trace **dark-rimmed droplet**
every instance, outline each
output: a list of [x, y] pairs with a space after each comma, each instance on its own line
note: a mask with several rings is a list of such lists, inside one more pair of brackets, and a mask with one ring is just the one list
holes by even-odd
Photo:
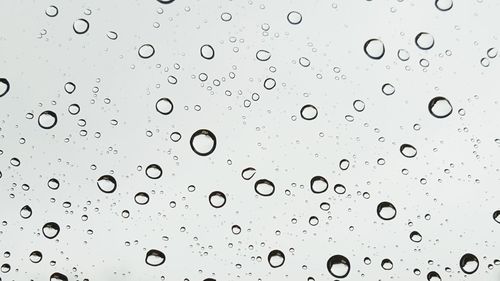
[[97, 181], [97, 185], [100, 190], [105, 193], [112, 193], [116, 190], [117, 186], [117, 183], [114, 177], [110, 175], [102, 175]]
[[160, 251], [155, 249], [151, 249], [146, 253], [145, 262], [147, 265], [154, 266], [158, 266], [162, 265], [165, 262], [166, 258], [165, 254], [164, 253]]
[[241, 173], [242, 178], [246, 180], [250, 180], [255, 174], [256, 173], [256, 169], [252, 167], [248, 167], [244, 169], [243, 169]]
[[314, 176], [310, 181], [310, 188], [312, 192], [317, 194], [325, 192], [328, 188], [328, 182], [325, 177], [319, 176]]
[[452, 113], [453, 109], [452, 105], [451, 104], [447, 98], [440, 96], [438, 96], [431, 99], [428, 105], [428, 109], [432, 116], [436, 117], [437, 118], [444, 118], [448, 116]]
[[366, 41], [364, 45], [364, 51], [365, 53], [369, 58], [377, 60], [382, 58], [384, 56], [385, 52], [385, 47], [382, 41], [378, 39], [371, 39], [367, 41]]
[[217, 144], [216, 137], [212, 132], [206, 129], [201, 129], [192, 134], [190, 140], [190, 145], [192, 150], [197, 154], [201, 156], [207, 156], [214, 152]]
[[347, 277], [350, 271], [351, 265], [350, 267], [350, 262], [345, 256], [341, 255], [335, 255], [330, 257], [327, 261], [327, 269], [329, 273], [333, 276], [337, 278], [343, 278]]
[[27, 219], [31, 217], [32, 213], [32, 210], [30, 206], [28, 205], [26, 205], [22, 207], [20, 211], [20, 215], [23, 219]]
[[390, 220], [394, 219], [397, 213], [397, 211], [395, 207], [392, 203], [385, 201], [380, 203], [379, 203], [377, 207], [377, 215], [383, 220]]
[[80, 35], [86, 33], [89, 29], [90, 25], [89, 22], [85, 19], [81, 18], [76, 20], [75, 20], [73, 24], [73, 28], [74, 32]]
[[226, 202], [226, 197], [224, 193], [220, 191], [213, 191], [209, 196], [209, 202], [212, 207], [216, 208], [220, 208], [224, 206]]
[[155, 49], [154, 48], [151, 44], [143, 44], [143, 45], [139, 47], [138, 52], [139, 57], [144, 59], [148, 59], [152, 57], [155, 53]]
[[205, 44], [200, 47], [200, 55], [205, 59], [210, 60], [214, 58], [215, 54], [214, 48], [210, 45], [209, 44]]
[[50, 129], [54, 127], [57, 123], [57, 114], [52, 111], [48, 110], [41, 113], [38, 118], [38, 123], [41, 128], [46, 129]]
[[270, 196], [275, 192], [275, 187], [274, 183], [269, 180], [265, 179], [260, 179], [255, 182], [254, 187], [255, 192], [260, 195], [265, 197]]
[[309, 104], [306, 104], [301, 108], [300, 113], [301, 117], [305, 120], [309, 120], [307, 121], [313, 120], [317, 117], [318, 113], [318, 112], [317, 108], [313, 105]]
[[167, 115], [171, 113], [172, 112], [174, 107], [172, 102], [169, 98], [163, 97], [165, 98], [161, 98], [156, 102], [155, 106], [157, 111], [158, 112], [163, 115]]
[[415, 36], [415, 43], [419, 48], [423, 50], [427, 50], [431, 49], [434, 45], [434, 37], [429, 33], [425, 32], [421, 32]]
[[10, 88], [10, 82], [5, 78], [0, 78], [0, 97], [1, 97], [5, 95], [9, 92]]
[[43, 256], [41, 252], [39, 251], [34, 251], [30, 253], [29, 258], [32, 263], [38, 263], [42, 260]]
[[279, 250], [275, 249], [276, 250], [272, 250], [268, 255], [268, 261], [269, 265], [273, 268], [277, 268], [283, 265], [285, 261], [285, 256], [283, 252]]
[[151, 164], [149, 165], [148, 165], [145, 171], [146, 175], [151, 179], [159, 179], [162, 175], [162, 168], [157, 164]]
[[59, 234], [60, 230], [60, 228], [58, 224], [54, 222], [49, 222], [45, 224], [44, 225], [42, 228], [42, 232], [45, 237], [49, 239], [53, 239]]
[[138, 192], [134, 197], [134, 201], [139, 205], [144, 205], [148, 203], [150, 198], [149, 199], [149, 195], [145, 192]]
[[288, 22], [293, 25], [297, 25], [297, 24], [301, 23], [302, 19], [302, 15], [298, 12], [296, 11], [292, 11], [288, 13], [287, 18]]
[[469, 253], [465, 253], [461, 258], [459, 264], [462, 271], [467, 274], [472, 274], [476, 272], [479, 267], [479, 261], [477, 257], [473, 254]]
[[400, 147], [400, 153], [407, 158], [412, 158], [416, 156], [417, 155], [417, 151], [415, 147], [409, 144], [402, 144]]

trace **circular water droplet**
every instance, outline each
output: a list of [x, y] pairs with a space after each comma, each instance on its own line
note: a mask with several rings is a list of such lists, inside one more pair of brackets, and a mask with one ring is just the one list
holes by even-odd
[[22, 207], [20, 211], [20, 215], [23, 219], [27, 219], [31, 217], [32, 213], [32, 210], [30, 206], [28, 205], [26, 205]]
[[208, 44], [204, 44], [206, 45], [201, 46], [200, 51], [201, 56], [205, 59], [210, 60], [214, 58], [215, 54], [215, 52], [212, 46]]
[[256, 193], [262, 196], [271, 196], [275, 191], [275, 187], [274, 183], [266, 179], [259, 179], [261, 180], [257, 180], [254, 185], [254, 189]]
[[38, 118], [38, 123], [41, 128], [46, 129], [50, 129], [54, 127], [57, 123], [57, 115], [52, 111], [51, 111], [48, 110], [41, 113]]
[[8, 273], [10, 271], [11, 267], [9, 264], [5, 263], [6, 264], [2, 264], [0, 267], [0, 272], [4, 273]]
[[350, 267], [350, 262], [345, 256], [341, 255], [334, 255], [329, 258], [327, 262], [327, 268], [329, 273], [336, 278], [344, 278], [349, 274], [351, 266]]
[[293, 11], [289, 13], [288, 12], [287, 19], [290, 24], [296, 25], [300, 23], [301, 23], [302, 19], [302, 15], [298, 12], [297, 11]]
[[117, 183], [114, 177], [110, 175], [102, 175], [97, 181], [98, 188], [103, 192], [106, 193], [111, 193], [115, 191], [117, 187]]
[[491, 49], [490, 47], [487, 51], [487, 56], [490, 58], [495, 58], [497, 56], [498, 52], [497, 48], [493, 47]]
[[167, 98], [160, 98], [156, 103], [156, 109], [159, 113], [163, 115], [167, 115], [171, 113], [173, 110], [173, 104], [171, 100]]
[[67, 82], [66, 84], [65, 82], [64, 89], [68, 94], [72, 94], [76, 89], [76, 85], [72, 82]]
[[493, 214], [493, 219], [498, 223], [500, 223], [500, 210], [496, 210]]
[[49, 239], [53, 239], [59, 234], [60, 228], [58, 224], [54, 222], [47, 222], [42, 228], [42, 232], [45, 237]]
[[301, 57], [300, 59], [299, 57], [299, 64], [304, 67], [309, 67], [311, 63], [309, 59], [305, 57]]
[[417, 231], [412, 231], [410, 234], [410, 240], [414, 242], [418, 243], [422, 241], [422, 237], [420, 233]]
[[87, 32], [89, 29], [89, 22], [85, 19], [80, 18], [73, 22], [73, 29], [75, 33], [79, 34], [83, 34]]
[[209, 194], [209, 202], [212, 207], [216, 208], [220, 208], [224, 206], [226, 202], [226, 197], [224, 193], [219, 191], [215, 191]]
[[56, 6], [52, 5], [48, 7], [47, 7], [45, 11], [45, 14], [50, 17], [54, 17], [58, 15], [58, 8]]
[[319, 224], [319, 219], [315, 216], [311, 216], [309, 219], [309, 223], [311, 226], [315, 226]]
[[354, 109], [358, 112], [362, 112], [365, 108], [365, 103], [361, 100], [355, 100], [353, 103], [353, 105]]
[[391, 270], [393, 268], [393, 264], [391, 260], [389, 259], [383, 259], [381, 263], [381, 267], [385, 270]]
[[159, 179], [162, 175], [162, 168], [157, 164], [151, 164], [146, 168], [145, 172], [147, 176], [151, 179]]
[[137, 204], [142, 205], [144, 205], [148, 203], [149, 201], [149, 195], [145, 192], [139, 192], [134, 196], [134, 200]]
[[488, 58], [484, 57], [480, 60], [480, 64], [484, 67], [489, 67], [490, 65], [490, 60]]
[[340, 184], [336, 184], [334, 187], [334, 191], [338, 194], [344, 194], [346, 191], [346, 189], [344, 185]]
[[0, 78], [0, 97], [1, 97], [7, 94], [10, 89], [10, 85], [9, 81], [5, 78]]
[[453, 108], [450, 102], [446, 98], [441, 96], [437, 96], [430, 100], [430, 101], [428, 105], [428, 109], [432, 116], [436, 117], [437, 118], [444, 118], [448, 116], [452, 113], [453, 109]]
[[432, 271], [427, 274], [427, 280], [430, 281], [441, 281], [441, 277], [440, 276], [437, 272], [433, 271]]
[[38, 263], [42, 260], [42, 256], [43, 257], [41, 252], [39, 251], [33, 251], [29, 256], [30, 261], [33, 263]]
[[283, 252], [279, 250], [275, 249], [277, 250], [272, 250], [268, 255], [268, 261], [269, 265], [273, 268], [275, 268], [279, 267], [283, 265], [285, 261], [285, 256]]
[[382, 90], [383, 94], [387, 95], [388, 96], [389, 96], [395, 93], [395, 88], [392, 84], [388, 83], [387, 83], [382, 86]]
[[305, 120], [313, 120], [317, 117], [318, 113], [318, 111], [316, 107], [310, 104], [306, 104], [308, 105], [305, 105], [301, 108], [300, 113], [301, 117]]
[[139, 46], [138, 53], [139, 57], [143, 58], [144, 59], [148, 59], [152, 57], [155, 53], [155, 51], [154, 47], [150, 44], [145, 44], [140, 47]]
[[236, 235], [237, 235], [241, 233], [241, 227], [238, 225], [233, 225], [231, 228], [232, 233]]
[[310, 181], [310, 187], [312, 192], [317, 194], [325, 192], [328, 188], [328, 182], [324, 177], [320, 176], [314, 176]]
[[50, 277], [50, 281], [68, 281], [68, 277], [65, 275], [61, 273], [57, 272], [53, 273]]
[[271, 53], [269, 51], [265, 50], [258, 50], [256, 54], [256, 58], [260, 61], [266, 61], [270, 59], [271, 57]]
[[191, 136], [190, 143], [190, 145], [193, 151], [197, 154], [201, 156], [207, 156], [211, 154], [215, 149], [217, 144], [215, 135], [210, 131], [206, 129], [201, 129], [197, 131]]
[[376, 59], [376, 60], [380, 59], [384, 56], [385, 52], [385, 47], [382, 41], [378, 39], [369, 39], [364, 45], [364, 51], [367, 56], [372, 59]]
[[163, 264], [165, 262], [166, 258], [164, 253], [160, 251], [155, 249], [150, 249], [146, 254], [145, 263], [151, 266], [159, 266]]
[[461, 257], [460, 262], [460, 267], [463, 272], [467, 274], [472, 274], [476, 272], [479, 267], [479, 262], [478, 258], [474, 255], [470, 253], [466, 253]]
[[246, 180], [250, 180], [255, 174], [256, 173], [256, 169], [252, 167], [249, 167], [242, 170], [241, 174], [242, 178]]
[[276, 86], [276, 82], [275, 79], [271, 78], [266, 78], [263, 85], [266, 90], [271, 90]]
[[395, 207], [392, 203], [388, 202], [382, 202], [378, 204], [377, 209], [377, 214], [381, 219], [386, 220], [391, 220], [395, 218], [397, 212]]
[[450, 10], [453, 6], [453, 1], [451, 0], [435, 0], [435, 5], [438, 10], [442, 11], [446, 11]]
[[417, 151], [415, 147], [409, 144], [402, 144], [400, 147], [400, 153], [404, 156], [408, 158], [412, 158], [416, 156], [417, 155]]
[[346, 170], [348, 169], [350, 165], [350, 161], [346, 159], [342, 159], [339, 163], [339, 168], [342, 170]]
[[118, 34], [116, 32], [112, 31], [108, 31], [106, 35], [110, 40], [116, 40], [118, 38]]
[[232, 19], [232, 15], [229, 13], [225, 12], [221, 14], [221, 19], [226, 22], [230, 21]]
[[434, 39], [432, 35], [426, 32], [420, 32], [415, 38], [415, 42], [418, 47], [423, 50], [427, 50], [431, 49], [434, 45]]
[[58, 180], [54, 178], [52, 178], [47, 182], [47, 186], [51, 189], [56, 190], [59, 188], [60, 184]]
[[404, 49], [399, 49], [397, 54], [399, 59], [402, 61], [408, 61], [410, 59], [410, 55], [408, 51]]
[[159, 3], [164, 4], [169, 4], [175, 1], [176, 0], [157, 0]]

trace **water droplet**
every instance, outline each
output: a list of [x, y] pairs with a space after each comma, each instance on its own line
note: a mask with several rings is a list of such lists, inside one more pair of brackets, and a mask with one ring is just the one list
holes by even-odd
[[155, 51], [154, 47], [150, 44], [145, 44], [140, 47], [139, 46], [138, 53], [139, 57], [143, 58], [144, 59], [148, 59], [152, 57], [155, 53]]
[[346, 189], [344, 185], [340, 184], [336, 184], [334, 187], [334, 191], [338, 194], [344, 194], [346, 191]]
[[211, 154], [215, 149], [217, 144], [215, 135], [210, 131], [206, 129], [201, 129], [197, 131], [191, 136], [190, 143], [190, 145], [193, 151], [197, 154], [201, 156], [207, 156]]
[[9, 264], [5, 263], [6, 264], [2, 264], [0, 268], [0, 272], [4, 273], [8, 273], [10, 271], [11, 267]]
[[276, 85], [276, 81], [272, 78], [266, 78], [263, 85], [265, 89], [270, 90], [272, 90]]
[[379, 203], [377, 207], [377, 213], [380, 218], [384, 220], [391, 220], [395, 218], [397, 212], [395, 207], [392, 203], [384, 201], [384, 202]]
[[108, 31], [106, 35], [110, 40], [116, 40], [118, 38], [118, 34], [116, 32], [112, 31]]
[[47, 186], [51, 189], [56, 190], [59, 188], [60, 184], [58, 180], [54, 178], [52, 178], [47, 182]]
[[256, 173], [256, 169], [252, 167], [249, 167], [242, 170], [241, 174], [242, 178], [246, 180], [250, 180], [255, 174]]
[[221, 14], [221, 19], [226, 22], [230, 21], [232, 19], [232, 15], [229, 13], [225, 12]]
[[155, 249], [150, 249], [146, 254], [145, 263], [151, 266], [159, 266], [163, 264], [165, 262], [166, 258], [164, 253], [160, 251]]
[[256, 58], [260, 61], [266, 61], [270, 59], [271, 57], [271, 53], [269, 51], [265, 50], [258, 50], [256, 54]]
[[328, 188], [328, 182], [324, 177], [320, 176], [314, 176], [310, 181], [310, 187], [312, 192], [317, 194], [325, 192]]
[[354, 109], [358, 112], [362, 112], [365, 108], [365, 103], [363, 101], [359, 100], [355, 100], [353, 103], [353, 105]]
[[142, 205], [144, 205], [148, 203], [149, 201], [149, 195], [145, 192], [139, 192], [134, 196], [134, 200], [137, 204]]
[[446, 11], [450, 10], [453, 6], [453, 1], [451, 0], [435, 0], [435, 5], [438, 10], [442, 11]]
[[33, 263], [39, 263], [42, 259], [42, 253], [39, 251], [33, 251], [29, 256], [30, 261]]
[[480, 64], [484, 67], [489, 67], [490, 63], [490, 60], [488, 58], [484, 57], [480, 60]]
[[338, 278], [344, 278], [349, 274], [351, 266], [350, 267], [350, 262], [345, 256], [339, 255], [334, 255], [329, 258], [327, 262], [327, 268], [330, 274], [335, 277]]
[[224, 193], [219, 191], [215, 191], [209, 194], [209, 202], [212, 207], [216, 208], [220, 208], [224, 206], [226, 202], [226, 197]]
[[57, 115], [52, 111], [51, 111], [48, 110], [41, 113], [38, 118], [38, 123], [41, 128], [46, 129], [50, 129], [54, 127], [57, 123]]
[[404, 49], [399, 49], [397, 54], [399, 59], [402, 61], [408, 61], [410, 59], [410, 55], [408, 51]]
[[269, 265], [273, 268], [275, 268], [279, 267], [283, 265], [285, 261], [285, 256], [283, 252], [279, 250], [272, 250], [268, 255], [268, 261]]
[[497, 56], [498, 52], [497, 48], [493, 47], [491, 49], [490, 47], [487, 51], [487, 55], [488, 57], [493, 59], [494, 58]]
[[378, 39], [369, 39], [364, 45], [364, 51], [366, 55], [372, 59], [376, 59], [376, 60], [380, 59], [384, 56], [385, 52], [385, 47], [382, 41]]
[[176, 0], [157, 0], [159, 3], [164, 4], [169, 4], [175, 1]]
[[417, 155], [417, 151], [415, 147], [409, 144], [402, 144], [400, 147], [400, 153], [404, 156], [408, 158], [412, 158], [416, 156]]
[[391, 270], [393, 268], [393, 264], [391, 260], [389, 259], [383, 259], [381, 263], [381, 267], [385, 270]]
[[479, 267], [479, 262], [478, 258], [474, 255], [470, 253], [466, 253], [461, 257], [460, 262], [460, 267], [463, 272], [467, 274], [472, 274], [476, 272]]
[[493, 214], [493, 219], [498, 223], [500, 223], [500, 210], [496, 210]]
[[266, 179], [259, 179], [261, 180], [257, 180], [254, 185], [254, 189], [256, 193], [262, 196], [271, 196], [275, 191], [275, 187], [274, 183]]
[[67, 276], [61, 273], [57, 272], [53, 273], [50, 277], [50, 281], [68, 281], [68, 280]]
[[159, 113], [163, 115], [167, 115], [171, 113], [173, 110], [173, 104], [171, 100], [167, 98], [160, 98], [156, 103], [156, 109]]
[[89, 23], [87, 20], [80, 18], [81, 19], [77, 19], [73, 24], [73, 28], [74, 32], [78, 34], [82, 34], [86, 33], [89, 29]]
[[52, 5], [48, 7], [47, 7], [45, 11], [45, 14], [50, 17], [54, 17], [58, 15], [58, 8], [56, 6]]
[[301, 117], [305, 120], [313, 120], [317, 117], [318, 113], [318, 111], [316, 107], [310, 104], [306, 104], [301, 108], [300, 113]]
[[238, 225], [233, 225], [231, 228], [232, 233], [236, 235], [237, 235], [241, 233], [241, 227]]
[[350, 165], [350, 161], [346, 159], [342, 159], [339, 163], [339, 168], [342, 170], [346, 170], [348, 169]]
[[115, 191], [117, 186], [117, 183], [114, 177], [110, 175], [103, 175], [97, 180], [97, 184], [100, 190], [105, 193], [111, 193]]
[[215, 54], [215, 52], [212, 46], [208, 44], [204, 44], [206, 45], [201, 46], [200, 51], [201, 56], [205, 59], [210, 60], [214, 58]]
[[389, 96], [395, 93], [395, 88], [392, 84], [388, 83], [387, 83], [382, 86], [382, 90], [383, 94], [387, 95], [388, 96]]
[[433, 271], [432, 271], [427, 274], [427, 280], [430, 281], [441, 281], [441, 277], [440, 276], [437, 272]]
[[415, 38], [415, 42], [418, 47], [423, 50], [427, 50], [431, 49], [434, 45], [434, 39], [432, 35], [426, 32], [420, 32]]
[[44, 236], [49, 239], [53, 239], [59, 234], [60, 228], [58, 224], [54, 222], [48, 222], [42, 227], [42, 231]]
[[309, 59], [305, 57], [301, 57], [300, 59], [299, 57], [299, 64], [304, 67], [309, 67], [311, 62], [310, 61]]
[[76, 85], [72, 82], [67, 82], [66, 84], [65, 82], [64, 89], [68, 94], [72, 94], [76, 89]]
[[300, 23], [301, 23], [302, 19], [302, 15], [298, 12], [297, 11], [293, 11], [289, 13], [288, 12], [287, 19], [290, 24], [296, 25]]
[[26, 205], [22, 207], [20, 211], [20, 215], [23, 219], [27, 219], [31, 217], [32, 213], [32, 210], [30, 206], [28, 205]]
[[151, 164], [146, 168], [145, 172], [147, 176], [151, 179], [159, 179], [162, 175], [162, 168], [157, 164]]
[[5, 78], [0, 78], [0, 97], [4, 96], [10, 89], [10, 85], [9, 81]]
[[444, 118], [448, 116], [452, 113], [453, 109], [453, 108], [450, 102], [446, 98], [441, 96], [437, 96], [430, 100], [430, 101], [428, 105], [428, 109], [432, 116], [436, 117], [437, 118]]
[[417, 231], [412, 231], [410, 234], [410, 240], [414, 242], [418, 243], [422, 241], [422, 237], [420, 233]]

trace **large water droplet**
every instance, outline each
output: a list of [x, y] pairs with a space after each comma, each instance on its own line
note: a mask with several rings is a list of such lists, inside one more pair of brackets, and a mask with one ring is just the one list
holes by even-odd
[[159, 179], [162, 175], [162, 168], [157, 164], [151, 164], [149, 165], [148, 165], [145, 171], [146, 175], [151, 179]]
[[301, 23], [302, 19], [302, 15], [298, 12], [296, 11], [292, 11], [287, 15], [287, 19], [290, 24], [296, 25], [300, 23]]
[[73, 22], [73, 29], [75, 33], [79, 34], [83, 34], [87, 32], [89, 29], [89, 22], [85, 19], [80, 18]]
[[385, 270], [391, 270], [393, 267], [393, 262], [389, 259], [385, 258], [387, 259], [383, 259], [381, 263], [381, 267]]
[[212, 207], [216, 208], [220, 208], [224, 206], [226, 202], [226, 197], [224, 193], [219, 191], [215, 191], [209, 194], [209, 202]]
[[317, 117], [318, 113], [318, 111], [316, 107], [310, 104], [306, 104], [308, 105], [305, 105], [301, 108], [300, 113], [301, 117], [305, 120], [313, 120]]
[[500, 210], [496, 210], [493, 214], [493, 219], [498, 223], [500, 223]]
[[452, 113], [453, 109], [453, 108], [450, 102], [446, 98], [441, 96], [437, 96], [430, 100], [430, 101], [428, 105], [428, 109], [432, 116], [436, 117], [437, 118], [444, 118], [448, 116]]
[[427, 50], [431, 49], [434, 45], [434, 39], [432, 35], [426, 32], [420, 32], [415, 38], [415, 42], [418, 47], [423, 50]]
[[55, 190], [57, 190], [59, 188], [60, 184], [58, 180], [54, 178], [51, 178], [47, 183], [47, 185], [50, 189]]
[[54, 127], [57, 123], [57, 115], [52, 111], [51, 111], [48, 110], [41, 113], [38, 118], [38, 123], [41, 128], [46, 129], [50, 129]]
[[61, 273], [57, 272], [53, 273], [50, 277], [50, 281], [68, 281], [68, 280], [67, 276]]
[[248, 167], [243, 170], [242, 170], [241, 174], [242, 178], [246, 180], [250, 180], [255, 174], [256, 173], [256, 169], [252, 167]]
[[49, 239], [53, 239], [59, 234], [60, 228], [58, 224], [54, 222], [47, 222], [42, 228], [42, 232], [45, 237]]
[[397, 212], [395, 207], [392, 203], [383, 201], [385, 202], [383, 202], [379, 203], [377, 207], [377, 213], [380, 218], [384, 220], [391, 220], [395, 218]]
[[197, 131], [191, 136], [190, 143], [190, 145], [193, 151], [197, 154], [201, 156], [207, 156], [211, 154], [215, 149], [217, 144], [215, 135], [210, 131], [206, 129], [201, 129]]
[[400, 153], [404, 156], [408, 158], [412, 158], [416, 156], [417, 155], [417, 151], [415, 147], [409, 144], [402, 144], [400, 147]]
[[451, 0], [435, 0], [435, 4], [436, 8], [440, 10], [441, 11], [446, 11], [450, 10], [453, 6], [453, 1]]
[[23, 219], [27, 219], [31, 217], [32, 213], [32, 210], [30, 206], [28, 205], [26, 205], [22, 207], [20, 211], [20, 215]]
[[275, 187], [274, 183], [266, 179], [261, 179], [257, 181], [256, 181], [254, 185], [254, 189], [256, 192], [258, 194], [262, 196], [271, 196], [275, 191]]
[[134, 196], [134, 200], [137, 204], [142, 205], [144, 205], [148, 203], [149, 201], [149, 195], [145, 192], [139, 192]]
[[385, 47], [382, 41], [378, 39], [369, 39], [364, 45], [364, 51], [366, 55], [372, 59], [380, 59], [384, 56], [385, 52]]
[[163, 115], [167, 115], [171, 113], [173, 110], [173, 104], [171, 100], [167, 98], [160, 98], [156, 103], [156, 109], [159, 113]]
[[329, 258], [327, 262], [327, 268], [330, 274], [335, 277], [338, 278], [344, 278], [349, 274], [351, 266], [350, 267], [350, 262], [345, 256], [341, 255], [334, 255]]
[[285, 256], [283, 252], [279, 250], [275, 249], [277, 250], [272, 250], [268, 255], [268, 261], [269, 265], [273, 268], [275, 268], [279, 267], [283, 265], [285, 261]]
[[321, 193], [325, 192], [328, 188], [328, 182], [324, 177], [320, 176], [314, 176], [310, 181], [310, 187], [312, 192], [315, 193]]
[[440, 276], [437, 272], [433, 271], [432, 271], [427, 274], [427, 280], [430, 281], [441, 281], [441, 277]]
[[417, 231], [412, 231], [410, 234], [410, 240], [417, 243], [421, 242], [422, 238], [421, 234]]
[[100, 190], [105, 193], [111, 193], [115, 191], [117, 186], [117, 183], [114, 177], [110, 175], [103, 175], [97, 180], [97, 184]]
[[30, 254], [29, 258], [32, 263], [39, 263], [42, 259], [42, 253], [39, 251], [34, 251]]
[[478, 258], [474, 255], [470, 253], [466, 253], [461, 257], [460, 262], [460, 267], [463, 272], [467, 274], [472, 274], [476, 272], [479, 266], [479, 262]]
[[201, 46], [200, 51], [201, 56], [205, 59], [210, 60], [214, 58], [215, 54], [215, 52], [212, 46], [208, 44], [204, 44], [206, 45]]
[[54, 17], [58, 15], [58, 8], [56, 6], [52, 5], [48, 7], [47, 7], [45, 11], [45, 14], [50, 17]]
[[5, 78], [0, 78], [0, 97], [5, 96], [3, 95], [7, 94], [10, 89], [10, 85], [9, 81]]
[[140, 47], [139, 46], [138, 53], [139, 57], [144, 58], [142, 59], [147, 59], [151, 57], [155, 54], [155, 50], [153, 46], [150, 44], [145, 44]]
[[161, 265], [165, 262], [166, 258], [164, 253], [160, 251], [155, 249], [150, 249], [146, 254], [145, 263], [151, 266], [157, 266]]

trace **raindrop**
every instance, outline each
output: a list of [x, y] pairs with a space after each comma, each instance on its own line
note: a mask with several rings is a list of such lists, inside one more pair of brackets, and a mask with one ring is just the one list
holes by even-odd
[[391, 260], [389, 259], [383, 259], [381, 263], [382, 268], [385, 270], [391, 270], [393, 268], [393, 264]]
[[233, 225], [231, 228], [232, 233], [236, 235], [237, 235], [241, 233], [241, 227], [238, 225]]
[[384, 56], [385, 52], [385, 47], [382, 41], [378, 39], [369, 39], [364, 45], [364, 51], [366, 55], [372, 59], [380, 59]]
[[377, 209], [377, 213], [380, 218], [384, 220], [391, 220], [395, 218], [397, 212], [395, 207], [392, 203], [388, 202], [382, 202], [378, 204]]
[[76, 89], [76, 85], [72, 82], [67, 82], [66, 84], [65, 82], [64, 89], [68, 94], [72, 94]]
[[410, 240], [414, 242], [418, 243], [422, 241], [422, 237], [420, 233], [417, 231], [412, 231], [410, 234]]
[[53, 273], [50, 277], [50, 281], [68, 281], [68, 280], [67, 276], [61, 273], [57, 272]]
[[137, 204], [142, 205], [144, 205], [148, 203], [149, 201], [149, 195], [145, 192], [139, 192], [134, 196], [134, 200]]
[[206, 129], [201, 129], [197, 131], [191, 136], [190, 143], [190, 145], [193, 151], [197, 154], [201, 156], [207, 156], [211, 154], [215, 150], [217, 142], [216, 139], [215, 135], [210, 131]]
[[358, 112], [362, 112], [365, 108], [365, 103], [363, 101], [359, 100], [355, 100], [353, 103], [353, 105], [354, 109]]
[[0, 78], [0, 97], [4, 96], [10, 89], [10, 85], [9, 81], [5, 78]]
[[382, 86], [382, 90], [383, 94], [387, 95], [388, 96], [389, 96], [395, 93], [395, 88], [392, 84], [388, 83], [387, 83]]
[[272, 78], [266, 78], [263, 85], [265, 89], [270, 90], [272, 90], [276, 85], [276, 81]]
[[81, 19], [77, 19], [73, 24], [73, 30], [78, 34], [82, 34], [86, 33], [89, 29], [89, 23], [87, 20], [80, 18]]
[[299, 57], [299, 64], [304, 67], [309, 67], [310, 65], [310, 61], [309, 59], [305, 57], [301, 57], [300, 59]]
[[440, 276], [437, 272], [433, 271], [432, 271], [427, 274], [427, 280], [430, 281], [441, 281], [441, 277]]
[[431, 49], [434, 45], [434, 39], [432, 35], [426, 32], [420, 32], [415, 38], [415, 42], [418, 47], [423, 50], [427, 50]]
[[9, 264], [6, 263], [4, 264], [0, 267], [0, 271], [3, 273], [8, 273], [10, 271], [11, 267]]
[[290, 24], [296, 25], [300, 23], [301, 23], [302, 19], [302, 15], [298, 12], [297, 11], [293, 11], [289, 13], [288, 12], [287, 19]]
[[469, 253], [466, 253], [461, 257], [460, 262], [460, 267], [463, 272], [467, 274], [472, 274], [476, 272], [479, 266], [479, 262], [478, 258], [474, 255]]
[[500, 210], [496, 210], [493, 214], [493, 219], [498, 223], [500, 223]]
[[328, 182], [324, 177], [320, 176], [314, 176], [310, 181], [310, 187], [312, 192], [317, 194], [325, 192], [328, 188]]
[[49, 239], [53, 239], [54, 238], [59, 234], [60, 228], [58, 224], [54, 222], [48, 222], [42, 227], [42, 231], [44, 236]]
[[150, 249], [146, 254], [145, 263], [151, 266], [157, 266], [161, 265], [165, 262], [166, 258], [164, 253], [160, 251], [155, 249]]
[[32, 214], [32, 210], [30, 206], [29, 205], [25, 205], [25, 206], [21, 208], [20, 212], [20, 216], [24, 219], [26, 219], [30, 218]]
[[275, 191], [275, 187], [274, 183], [266, 179], [261, 179], [257, 181], [256, 181], [254, 185], [254, 189], [256, 192], [258, 194], [262, 196], [271, 196]]
[[156, 103], [156, 109], [159, 113], [163, 115], [167, 115], [171, 113], [173, 110], [173, 104], [171, 100], [167, 98], [160, 98]]
[[48, 7], [47, 7], [45, 11], [45, 14], [50, 17], [54, 17], [58, 15], [58, 8], [56, 6], [52, 5]]
[[301, 117], [305, 120], [313, 120], [317, 117], [318, 113], [318, 111], [316, 107], [310, 104], [306, 104], [308, 105], [305, 105], [301, 108], [300, 113]]
[[350, 263], [348, 259], [344, 256], [340, 255], [334, 255], [329, 258], [327, 262], [327, 268], [330, 274], [336, 278], [344, 278], [349, 274], [350, 270]]
[[417, 151], [415, 147], [409, 144], [402, 144], [400, 147], [400, 153], [404, 156], [408, 158], [412, 158], [416, 156], [417, 155]]
[[151, 164], [146, 168], [145, 172], [147, 176], [151, 179], [159, 179], [162, 175], [162, 169], [159, 165], [155, 164]]
[[52, 111], [45, 111], [41, 113], [38, 118], [38, 123], [41, 128], [46, 129], [50, 129], [54, 127], [57, 123], [57, 115]]
[[110, 175], [103, 175], [97, 180], [97, 184], [100, 190], [105, 193], [111, 193], [115, 191], [117, 186], [117, 183], [114, 177]]
[[214, 58], [215, 54], [215, 52], [212, 46], [207, 44], [206, 44], [202, 46], [201, 45], [200, 52], [201, 56], [205, 59], [210, 60]]
[[271, 53], [269, 51], [265, 50], [258, 50], [256, 54], [256, 58], [260, 61], [266, 61], [270, 59], [271, 57]]
[[58, 180], [54, 178], [52, 178], [47, 182], [47, 186], [51, 189], [56, 190], [59, 188], [60, 184]]
[[141, 58], [146, 59], [150, 58], [151, 57], [155, 54], [155, 50], [153, 46], [150, 44], [143, 44], [138, 50], [138, 54]]
[[175, 1], [176, 0], [157, 0], [159, 3], [164, 4], [169, 4]]
[[344, 185], [340, 184], [336, 184], [334, 187], [334, 191], [338, 194], [344, 194], [346, 191], [346, 189]]
[[350, 161], [346, 159], [342, 159], [339, 163], [339, 168], [342, 170], [346, 170], [348, 169], [350, 165]]
[[410, 55], [408, 51], [404, 49], [399, 49], [397, 54], [399, 59], [402, 61], [408, 61], [410, 59]]
[[279, 267], [283, 265], [285, 261], [285, 256], [283, 252], [279, 250], [272, 250], [268, 255], [268, 261], [269, 265], [273, 268], [275, 268]]
[[229, 13], [225, 12], [221, 14], [221, 19], [226, 22], [230, 21], [232, 19], [232, 15]]
[[215, 191], [209, 194], [209, 202], [212, 207], [216, 208], [220, 208], [224, 206], [226, 202], [226, 197], [224, 193], [219, 191]]
[[428, 105], [428, 109], [432, 116], [436, 117], [437, 118], [444, 118], [448, 116], [452, 113], [453, 109], [451, 103], [446, 98], [441, 96], [437, 96], [430, 100], [429, 104]]
[[490, 47], [487, 51], [487, 55], [488, 57], [493, 59], [494, 58], [497, 56], [498, 52], [497, 48], [493, 47], [491, 49]]
[[118, 34], [116, 32], [112, 31], [108, 31], [106, 35], [110, 40], [116, 40], [118, 38]]
[[453, 1], [451, 0], [435, 0], [435, 5], [438, 10], [442, 11], [446, 11], [450, 10], [453, 6]]
[[30, 261], [33, 263], [39, 263], [42, 259], [42, 253], [39, 251], [33, 251], [29, 256]]
[[241, 173], [242, 178], [246, 180], [250, 180], [255, 174], [256, 173], [256, 169], [252, 167], [248, 167], [248, 168], [243, 169]]

